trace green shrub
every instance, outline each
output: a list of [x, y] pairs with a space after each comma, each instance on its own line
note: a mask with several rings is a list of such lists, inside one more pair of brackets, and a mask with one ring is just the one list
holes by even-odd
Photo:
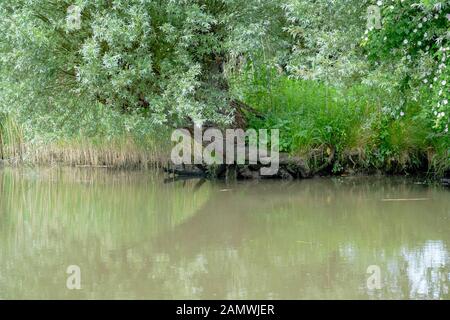
[[270, 68], [256, 69], [249, 67], [240, 77], [236, 77], [233, 82], [235, 93], [247, 103], [257, 109], [264, 117], [250, 117], [250, 126], [256, 128], [280, 128], [280, 151], [310, 156], [320, 149], [324, 157], [330, 156], [330, 149], [336, 152], [334, 170], [340, 172], [346, 165], [366, 169], [379, 169], [395, 172], [422, 170], [429, 160], [430, 170], [442, 173], [449, 163], [444, 164], [448, 153], [444, 152], [441, 141], [435, 137], [432, 122], [423, 118], [423, 104], [426, 99], [417, 101], [407, 100], [398, 92], [394, 94], [376, 88], [363, 85], [355, 85], [349, 88], [334, 88], [319, 82], [291, 79]]

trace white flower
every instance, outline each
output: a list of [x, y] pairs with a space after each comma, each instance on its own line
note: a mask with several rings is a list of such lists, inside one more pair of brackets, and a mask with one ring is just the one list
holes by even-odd
[[446, 98], [444, 101], [443, 99], [443, 104], [446, 105], [448, 104], [448, 100]]
[[403, 42], [405, 45], [408, 44], [408, 40], [406, 38]]
[[377, 5], [380, 6], [382, 6], [383, 2], [380, 0], [378, 2], [377, 0]]
[[400, 113], [401, 118], [402, 117], [406, 114], [402, 111]]
[[442, 86], [445, 86], [447, 82], [445, 81], [447, 80], [444, 80], [441, 82]]

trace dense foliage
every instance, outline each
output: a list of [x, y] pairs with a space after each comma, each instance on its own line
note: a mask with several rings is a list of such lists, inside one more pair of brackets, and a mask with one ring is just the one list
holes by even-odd
[[[147, 0], [117, 1], [95, 0], [80, 0], [73, 3], [66, 1], [11, 1], [0, 3], [1, 26], [6, 38], [1, 42], [3, 83], [9, 83], [10, 89], [17, 94], [20, 88], [21, 99], [35, 102], [41, 96], [49, 108], [59, 94], [84, 98], [130, 112], [136, 111], [151, 115], [150, 121], [157, 124], [181, 122], [187, 118], [217, 122], [228, 122], [231, 116], [227, 109], [227, 85], [222, 71], [225, 60], [231, 53], [236, 57], [249, 49], [248, 40], [257, 37], [264, 37], [270, 28], [260, 19], [269, 15], [267, 11], [275, 5], [271, 2], [227, 0], [193, 1], [178, 0], [164, 1]], [[72, 4], [77, 6], [79, 15], [75, 12], [68, 10]], [[260, 46], [257, 41], [251, 45]], [[254, 10], [258, 14], [249, 14]], [[243, 32], [243, 25], [248, 28]]]
[[419, 2], [412, 0], [404, 0], [400, 1], [378, 1], [382, 12], [383, 22], [381, 30], [368, 30], [364, 42], [370, 58], [377, 63], [382, 64], [388, 61], [403, 65], [408, 71], [404, 73], [403, 80], [404, 89], [411, 89], [417, 92], [430, 94], [430, 107], [424, 110], [434, 119], [434, 127], [441, 132], [448, 133], [448, 127], [450, 119], [450, 70], [449, 66], [450, 42], [450, 1], [424, 0]]
[[291, 77], [306, 79], [326, 81], [335, 85], [339, 85], [344, 83], [349, 84], [361, 79], [365, 72], [366, 59], [363, 59], [362, 53], [359, 47], [359, 40], [367, 23], [367, 9], [370, 3], [366, 0], [351, 0], [333, 1], [327, 0], [305, 1], [289, 0], [284, 6], [285, 14], [289, 22], [285, 29], [291, 37], [291, 51], [288, 56], [286, 69]]
[[[339, 154], [334, 170], [338, 171], [359, 153], [362, 166], [384, 168], [395, 162], [398, 169], [422, 166], [425, 158], [431, 170], [443, 172], [450, 167], [448, 126], [450, 121], [448, 56], [450, 51], [450, 1], [425, 0], [87, 0], [2, 0], [0, 4], [0, 26], [3, 32], [0, 42], [0, 119], [16, 119], [27, 141], [57, 140], [63, 137], [114, 137], [132, 134], [139, 137], [159, 136], [163, 127], [179, 127], [198, 120], [224, 126], [232, 123], [234, 112], [230, 106], [231, 99], [242, 99], [263, 114], [263, 118], [253, 119], [250, 114], [250, 124], [255, 127], [268, 126], [281, 128], [283, 151], [309, 153], [313, 150], [333, 147]], [[380, 20], [375, 25], [368, 23], [374, 7], [379, 8]]]

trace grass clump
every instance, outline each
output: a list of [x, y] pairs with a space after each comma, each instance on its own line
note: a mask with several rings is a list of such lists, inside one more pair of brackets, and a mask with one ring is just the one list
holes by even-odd
[[248, 104], [256, 108], [264, 117], [250, 117], [250, 126], [256, 128], [278, 128], [280, 132], [280, 145], [281, 151], [306, 157], [314, 169], [329, 161], [330, 165], [326, 167], [334, 173], [340, 173], [351, 170], [379, 170], [389, 173], [401, 173], [426, 171], [441, 175], [450, 168], [450, 162], [448, 156], [448, 137], [439, 136], [434, 133], [431, 123], [427, 122], [423, 115], [424, 102], [405, 100], [400, 93], [390, 92], [360, 84], [347, 88], [332, 87], [320, 82], [294, 79], [278, 74], [276, 70], [264, 68], [259, 70], [249, 70], [233, 81], [235, 92]]
[[[157, 166], [167, 161], [170, 138], [168, 129], [150, 130], [146, 124], [141, 123], [143, 118], [126, 115], [114, 115], [114, 110], [106, 110], [100, 111], [108, 113], [96, 118], [100, 110], [94, 108], [90, 111], [86, 108], [84, 115], [74, 114], [69, 117], [65, 116], [62, 122], [47, 122], [45, 117], [33, 116], [30, 121], [23, 119], [21, 114], [16, 115], [3, 113], [0, 116], [0, 154], [2, 161], [14, 165], [22, 164], [39, 165], [57, 165], [123, 168], [145, 168]], [[58, 119], [58, 115], [55, 111], [50, 117]]]

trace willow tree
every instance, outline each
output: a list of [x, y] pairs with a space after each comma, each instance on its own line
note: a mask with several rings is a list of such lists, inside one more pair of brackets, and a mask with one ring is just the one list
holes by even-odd
[[265, 38], [275, 29], [276, 22], [284, 16], [278, 1], [238, 0], [84, 0], [64, 1], [38, 0], [5, 0], [0, 3], [0, 24], [3, 34], [0, 44], [0, 76], [2, 83], [2, 105], [28, 105], [30, 113], [35, 108], [51, 109], [56, 103], [81, 101], [85, 104], [98, 103], [127, 112], [137, 112], [147, 116], [152, 123], [177, 125], [189, 120], [206, 120], [221, 124], [229, 123], [234, 116], [229, 106], [230, 98], [223, 65], [231, 59], [261, 44], [260, 39]]

